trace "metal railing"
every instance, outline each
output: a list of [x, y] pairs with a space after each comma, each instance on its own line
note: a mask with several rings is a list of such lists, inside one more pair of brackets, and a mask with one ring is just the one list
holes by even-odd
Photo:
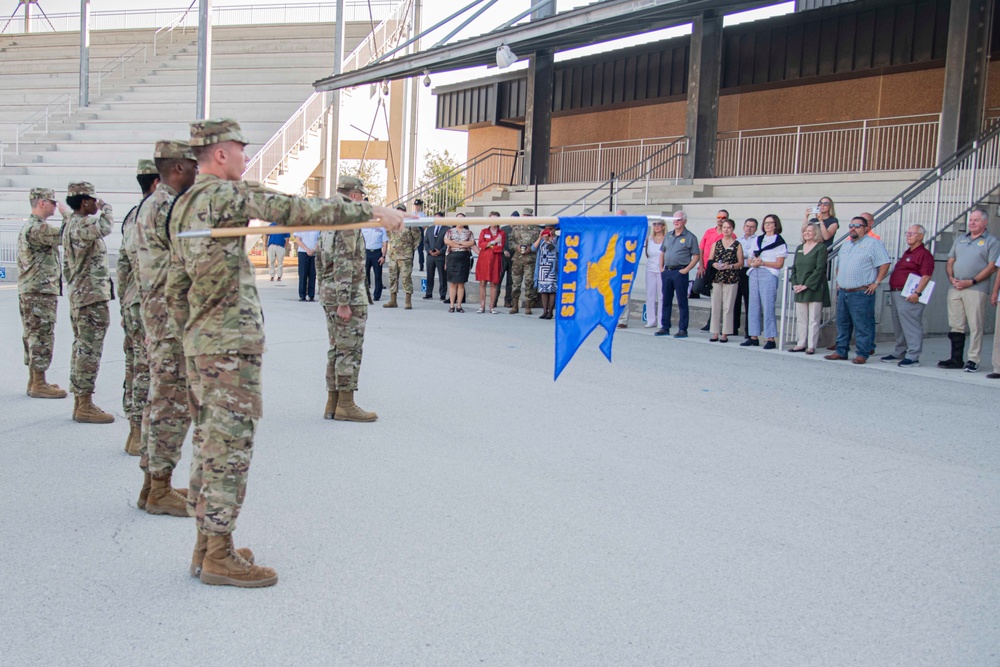
[[[621, 171], [569, 204], [560, 209], [552, 215], [558, 216], [569, 211], [579, 205], [582, 209], [574, 215], [582, 216], [597, 207], [607, 203], [609, 210], [617, 206], [617, 198], [620, 193], [641, 182], [645, 190], [644, 204], [648, 204], [650, 179], [669, 178], [679, 179], [682, 165], [680, 158], [687, 154], [689, 143], [686, 135], [674, 139], [668, 143], [650, 146], [651, 152], [643, 155], [634, 163], [624, 167]], [[604, 191], [608, 193], [594, 201], [594, 197]], [[675, 174], [664, 177], [659, 174]]]
[[147, 44], [143, 43], [137, 43], [113, 59], [103, 68], [95, 74], [91, 76], [90, 82], [92, 86], [96, 79], [97, 89], [97, 96], [101, 95], [102, 91], [103, 81], [117, 71], [120, 71], [120, 78], [124, 80], [126, 72], [126, 64], [137, 58], [141, 53], [143, 65], [147, 63]]
[[72, 113], [73, 96], [69, 93], [62, 93], [42, 108], [34, 112], [18, 124], [15, 128], [15, 154], [19, 155], [22, 135], [33, 130], [39, 123], [44, 123], [44, 132], [49, 132], [49, 121], [56, 116], [58, 112], [64, 109], [67, 119]]
[[[292, 3], [277, 5], [257, 5], [221, 6], [213, 7], [213, 26], [229, 26], [272, 24], [334, 23], [337, 5], [331, 1], [310, 3]], [[158, 28], [175, 20], [186, 13], [184, 8], [140, 9], [114, 11], [95, 11], [90, 14], [90, 29], [96, 31]], [[366, 22], [370, 20], [369, 7], [376, 22], [388, 17], [396, 4], [395, 0], [358, 0], [345, 3], [345, 18], [351, 22]], [[78, 32], [80, 27], [80, 13], [48, 14], [51, 24], [36, 20], [31, 21], [31, 32]], [[15, 16], [4, 34], [24, 34], [24, 18]], [[179, 25], [186, 27], [197, 27], [197, 13], [184, 19]]]
[[933, 167], [936, 157], [940, 114], [924, 115], [723, 132], [718, 135], [716, 175], [720, 177], [792, 174], [857, 172], [924, 169]]
[[[608, 173], [623, 174], [626, 170], [640, 164], [658, 151], [664, 146], [675, 143], [683, 137], [673, 136], [656, 138], [595, 143], [565, 146], [554, 149], [550, 152], [549, 183], [566, 183], [596, 181], [604, 179]], [[662, 166], [656, 173], [651, 175], [651, 179], [678, 179], [680, 175], [680, 163], [670, 163]]]
[[415, 199], [423, 199], [425, 203], [425, 211], [430, 212], [454, 210], [468, 199], [472, 198], [493, 187], [500, 185], [512, 185], [521, 181], [521, 170], [523, 162], [523, 151], [508, 149], [494, 148], [483, 152], [433, 181], [421, 184], [418, 188], [388, 205], [394, 207], [402, 205], [410, 206]]
[[[260, 182], [272, 180], [273, 175], [284, 168], [286, 161], [317, 133], [331, 105], [324, 104], [324, 94], [314, 92], [271, 137], [249, 162], [243, 176], [249, 176]], [[387, 42], [378, 40], [397, 40], [400, 34], [398, 27], [403, 24], [412, 5], [412, 0], [400, 0], [395, 3], [395, 9], [345, 58], [343, 71], [364, 66], [382, 50]], [[369, 54], [366, 60], [361, 59], [363, 53]]]
[[23, 223], [22, 221], [0, 221], [0, 263], [5, 264], [12, 264], [16, 263], [17, 257], [17, 237]]
[[321, 127], [327, 106], [321, 93], [313, 93], [249, 161], [243, 175], [259, 182], [272, 180], [273, 175], [283, 169], [286, 160], [298, 152], [311, 135], [316, 135]]
[[344, 58], [342, 65], [342, 72], [347, 72], [359, 69], [371, 62], [387, 50], [387, 46], [396, 44], [409, 27], [408, 19], [411, 13], [413, 0], [398, 1], [396, 5], [350, 54]]
[[[874, 213], [873, 229], [879, 234], [892, 262], [896, 261], [906, 249], [905, 232], [913, 224], [920, 224], [926, 229], [925, 244], [929, 244], [931, 253], [935, 255], [944, 234], [957, 233], [954, 228], [964, 221], [969, 212], [978, 206], [1000, 188], [1000, 125], [992, 123], [979, 138], [939, 164]], [[836, 318], [835, 289], [839, 266], [838, 250], [847, 240], [846, 234], [834, 242], [827, 268], [833, 304], [829, 309], [824, 309], [823, 322], [828, 323]], [[782, 319], [794, 323], [794, 302], [787, 283], [782, 295]], [[784, 327], [785, 334], [794, 332], [794, 327]]]
[[153, 51], [154, 57], [157, 53], [159, 41], [168, 35], [172, 45], [174, 32], [179, 26], [185, 35], [187, 26], [186, 20], [197, 0], [193, 0], [185, 11], [155, 31], [153, 38]]

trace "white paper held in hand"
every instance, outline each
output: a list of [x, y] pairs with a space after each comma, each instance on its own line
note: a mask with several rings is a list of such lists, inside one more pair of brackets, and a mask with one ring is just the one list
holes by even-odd
[[[912, 273], [908, 275], [901, 292], [902, 298], [907, 298], [913, 294], [921, 279], [919, 275]], [[934, 289], [935, 281], [929, 281], [918, 299], [919, 303], [928, 304]]]

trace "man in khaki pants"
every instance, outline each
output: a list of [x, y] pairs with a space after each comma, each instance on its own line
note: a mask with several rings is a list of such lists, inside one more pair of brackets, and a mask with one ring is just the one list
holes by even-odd
[[[950, 284], [947, 296], [947, 309], [950, 329], [951, 357], [938, 363], [940, 368], [963, 369], [970, 373], [978, 372], [985, 320], [985, 309], [989, 296], [989, 279], [996, 269], [996, 263], [1000, 253], [1000, 240], [986, 231], [988, 216], [984, 210], [976, 208], [968, 215], [968, 232], [956, 238], [948, 259], [946, 269]], [[968, 359], [963, 364], [963, 352], [966, 336], [966, 325], [969, 332], [969, 344]]]

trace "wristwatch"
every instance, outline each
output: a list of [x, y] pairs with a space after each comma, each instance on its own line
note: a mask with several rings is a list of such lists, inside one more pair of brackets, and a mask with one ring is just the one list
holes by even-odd
[[974, 277], [972, 280], [971, 278], [971, 282], [973, 286], [977, 285], [977, 281], [978, 282]]
[[915, 291], [912, 293], [919, 297], [918, 298], [922, 296], [922, 292], [916, 291]]

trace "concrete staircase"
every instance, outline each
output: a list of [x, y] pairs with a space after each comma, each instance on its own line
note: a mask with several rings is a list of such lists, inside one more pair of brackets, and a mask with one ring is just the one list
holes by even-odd
[[[134, 169], [138, 159], [151, 156], [154, 141], [163, 138], [186, 138], [195, 107], [197, 51], [194, 32], [176, 33], [172, 44], [159, 42], [157, 56], [152, 55], [152, 29], [93, 32], [91, 51], [91, 105], [81, 110], [76, 107], [79, 54], [79, 34], [55, 33], [0, 37], [0, 89], [4, 90], [4, 106], [0, 108], [0, 140], [7, 144], [0, 174], [0, 219], [26, 217], [28, 190], [32, 186], [51, 186], [61, 198], [70, 180], [89, 180], [114, 207], [119, 220], [139, 198]], [[313, 91], [311, 83], [332, 70], [334, 25], [328, 24], [217, 27], [213, 32], [211, 116], [237, 118], [253, 143], [247, 150], [252, 156]], [[20, 154], [13, 155], [13, 137], [16, 124], [63, 92], [72, 97], [72, 114], [52, 117], [47, 133], [40, 127], [22, 136]], [[94, 78], [106, 63], [136, 43], [149, 43], [144, 63], [141, 55], [103, 81], [98, 95]], [[351, 50], [370, 30], [369, 23], [348, 23], [346, 49]], [[114, 235], [108, 246], [118, 245]]]

